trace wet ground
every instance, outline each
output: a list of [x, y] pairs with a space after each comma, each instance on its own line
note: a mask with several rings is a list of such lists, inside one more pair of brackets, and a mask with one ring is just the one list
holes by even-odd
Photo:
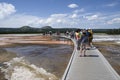
[[63, 77], [62, 76], [69, 61], [69, 59], [72, 53], [73, 49], [73, 47], [68, 45], [63, 45], [64, 44], [60, 45], [31, 45], [21, 46], [13, 47], [5, 48], [6, 50], [10, 52], [17, 53], [17, 54], [19, 57], [23, 57], [24, 55], [25, 60], [31, 64], [33, 64], [39, 67], [41, 67], [48, 71], [49, 72], [54, 74], [59, 77]]
[[[24, 76], [24, 72], [26, 75], [28, 71], [26, 70], [30, 69], [29, 73], [30, 72], [34, 72], [29, 74], [33, 75], [31, 76], [35, 75], [34, 77], [30, 77], [27, 79], [32, 80], [30, 79], [38, 80], [42, 78], [44, 80], [48, 80], [48, 78], [55, 78], [52, 80], [59, 80], [62, 76], [65, 70], [71, 56], [73, 49], [73, 43], [70, 41], [66, 39], [62, 38], [48, 37], [36, 36], [24, 36], [18, 35], [20, 36], [12, 35], [3, 35], [0, 37], [2, 37], [1, 39], [3, 43], [3, 44], [0, 45], [0, 67], [5, 68], [7, 72], [4, 71], [2, 72], [0, 70], [0, 80], [6, 80], [4, 77], [6, 73], [7, 79], [8, 80], [11, 80], [10, 78], [12, 75], [12, 80], [17, 80], [15, 79], [18, 77], [18, 80], [21, 80], [19, 77], [23, 76], [22, 80], [23, 79], [27, 78]], [[42, 69], [41, 72], [38, 73], [41, 74], [38, 77], [38, 74], [33, 74], [38, 72], [35, 71], [38, 69]], [[19, 74], [21, 73], [17, 71], [21, 71], [24, 70], [23, 74]], [[4, 62], [8, 62], [6, 66], [4, 63]], [[17, 59], [11, 60], [16, 57], [18, 57]], [[45, 76], [49, 74], [53, 74], [48, 76]], [[36, 67], [36, 68], [33, 67], [33, 65]], [[21, 61], [24, 60], [25, 62]], [[33, 71], [31, 71], [32, 68]], [[40, 76], [41, 75], [42, 73], [42, 76]], [[16, 69], [16, 73], [15, 71]], [[44, 75], [43, 73], [44, 71]], [[19, 69], [20, 68], [22, 69]], [[34, 68], [34, 71], [33, 69]], [[50, 77], [51, 76], [53, 77]]]
[[94, 44], [100, 51], [109, 62], [119, 75], [120, 75], [120, 44], [113, 41], [103, 41], [101, 42], [94, 42]]

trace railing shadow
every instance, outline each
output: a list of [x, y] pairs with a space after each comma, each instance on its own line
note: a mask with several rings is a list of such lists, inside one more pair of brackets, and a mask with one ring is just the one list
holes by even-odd
[[83, 57], [99, 57], [99, 55], [86, 55]]
[[99, 55], [88, 55], [85, 57], [99, 57]]

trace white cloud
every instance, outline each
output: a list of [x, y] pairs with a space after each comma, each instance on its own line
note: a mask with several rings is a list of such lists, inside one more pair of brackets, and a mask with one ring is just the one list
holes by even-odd
[[71, 18], [77, 18], [79, 16], [77, 14], [73, 14], [72, 13]]
[[92, 15], [90, 16], [85, 16], [86, 19], [90, 20], [94, 20], [98, 19], [98, 15]]
[[17, 14], [10, 16], [4, 19], [0, 20], [0, 27], [13, 27], [11, 28], [20, 27], [26, 25], [28, 25], [34, 27], [40, 27], [48, 25], [53, 26], [58, 25], [58, 26], [62, 25], [70, 23], [69, 22], [67, 19], [67, 14], [53, 14], [46, 18], [41, 18], [36, 16], [21, 14]]
[[78, 9], [74, 11], [74, 13], [78, 13], [83, 12], [86, 10], [83, 8], [79, 9]]
[[33, 23], [37, 24], [36, 23], [37, 20], [38, 22], [39, 18], [38, 17], [29, 15], [19, 14], [20, 15], [17, 14], [15, 15], [13, 15], [1, 20], [0, 21], [0, 27], [12, 27], [10, 28], [20, 27], [26, 25], [31, 25]]
[[79, 6], [76, 4], [69, 4], [68, 7], [71, 8], [75, 8]]
[[39, 24], [47, 25], [51, 25], [51, 26], [56, 24], [59, 23], [64, 23], [65, 22], [65, 18], [69, 15], [65, 14], [51, 14], [53, 15], [49, 15], [51, 16], [45, 19], [42, 19], [42, 23]]
[[16, 12], [15, 8], [12, 4], [4, 3], [0, 3], [0, 19], [2, 19], [11, 14], [15, 13]]
[[[88, 14], [89, 13], [83, 14], [74, 14], [76, 13], [72, 14], [73, 13], [69, 14], [71, 13], [67, 14], [53, 14], [46, 18], [43, 18], [35, 16], [28, 15], [22, 14], [15, 14], [11, 16], [4, 19], [1, 19], [0, 22], [0, 27], [20, 27], [26, 25], [33, 27], [37, 27], [39, 28], [43, 26], [49, 26], [47, 25], [58, 28], [61, 27], [67, 28], [68, 27], [72, 27], [76, 28], [74, 27], [81, 28], [90, 28], [88, 27], [93, 28], [108, 28], [113, 25], [108, 25], [113, 23], [115, 23], [113, 24], [120, 23], [120, 18], [114, 18], [119, 16], [120, 16], [120, 15], [106, 15], [108, 14], [104, 15], [98, 15], [97, 13], [95, 14], [90, 13]], [[81, 15], [85, 15], [85, 18], [79, 16]], [[107, 22], [108, 20], [107, 24], [103, 24], [106, 23], [106, 20]], [[109, 19], [111, 21], [108, 21]], [[108, 27], [103, 27], [106, 26]]]
[[113, 19], [108, 21], [107, 24], [120, 24], [120, 18], [115, 18]]
[[116, 6], [118, 3], [109, 3], [111, 4], [107, 4], [104, 6], [112, 7]]
[[60, 17], [58, 18], [65, 17], [67, 16], [67, 14], [52, 14], [51, 17], [52, 17], [56, 18], [55, 17], [57, 18]]
[[[0, 3], [0, 27], [12, 27], [10, 28], [15, 27], [13, 28], [20, 27], [26, 25], [33, 27], [39, 27], [37, 28], [44, 26], [48, 26], [48, 25], [53, 27], [57, 27], [57, 28], [61, 27], [68, 28], [66, 27], [87, 28], [105, 28], [103, 27], [107, 26], [109, 27], [105, 27], [108, 28], [110, 27], [108, 26], [114, 27], [108, 24], [116, 24], [120, 23], [120, 16], [119, 12], [117, 13], [109, 14], [93, 13], [85, 13], [85, 9], [84, 8], [78, 9], [69, 13], [61, 14], [63, 13], [48, 15], [50, 16], [46, 18], [42, 17], [35, 16], [23, 14], [18, 14], [10, 15], [16, 12], [15, 7], [11, 4], [4, 3]], [[117, 27], [119, 27], [118, 25]], [[73, 9], [73, 6], [72, 7]], [[75, 9], [75, 6], [74, 7]], [[105, 23], [107, 24], [104, 24]]]
[[94, 20], [98, 19], [98, 15], [96, 13], [95, 15], [87, 16], [83, 17], [86, 18], [88, 20]]
[[[47, 18], [43, 18], [39, 19], [36, 21], [30, 24], [36, 26], [37, 23], [37, 25], [42, 26], [48, 25], [54, 27], [69, 27], [75, 25], [76, 25], [78, 24], [79, 23], [71, 18], [70, 17], [70, 13], [69, 15], [67, 14], [53, 14], [51, 15]], [[74, 19], [76, 15], [74, 13], [73, 15]], [[35, 24], [35, 23], [36, 23], [36, 24]]]
[[49, 18], [47, 19], [46, 19], [45, 23], [48, 24], [52, 23], [54, 20], [54, 18]]
[[63, 21], [59, 19], [58, 18], [57, 23], [61, 23]]

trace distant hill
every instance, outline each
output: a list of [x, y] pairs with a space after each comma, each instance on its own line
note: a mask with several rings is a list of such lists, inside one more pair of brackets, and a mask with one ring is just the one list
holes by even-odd
[[45, 27], [41, 27], [41, 29], [54, 29], [50, 26], [43, 26]]
[[28, 30], [33, 28], [29, 26], [23, 26], [20, 28], [18, 29], [24, 30]]

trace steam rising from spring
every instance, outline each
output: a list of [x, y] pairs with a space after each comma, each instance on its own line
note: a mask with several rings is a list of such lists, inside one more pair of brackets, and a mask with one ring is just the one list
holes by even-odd
[[8, 62], [3, 63], [7, 65], [7, 68], [1, 69], [3, 73], [4, 71], [5, 77], [6, 79], [11, 80], [58, 80], [56, 76], [46, 71], [45, 69], [41, 68], [38, 67], [33, 64], [29, 64], [25, 61], [23, 57], [19, 58], [12, 58], [14, 59]]

